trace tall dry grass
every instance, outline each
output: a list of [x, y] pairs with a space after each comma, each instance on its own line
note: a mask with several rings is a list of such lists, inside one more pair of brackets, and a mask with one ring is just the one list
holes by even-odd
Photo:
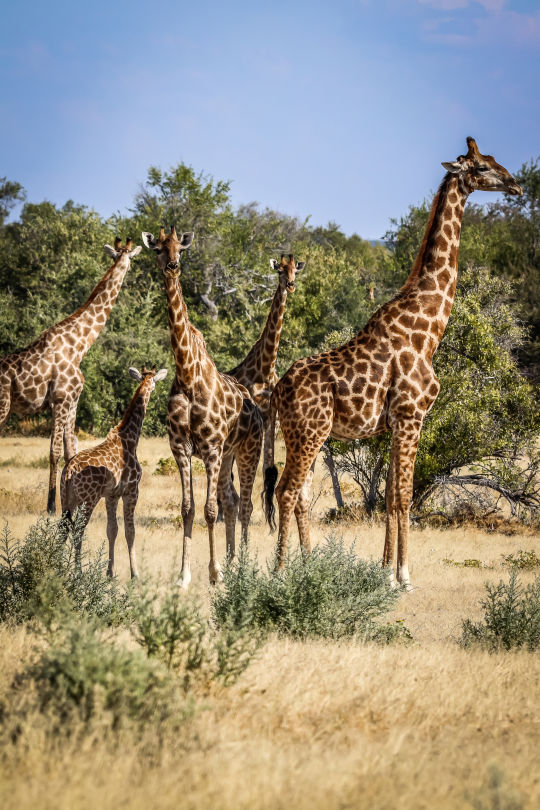
[[[44, 808], [301, 808], [534, 808], [540, 806], [540, 770], [537, 765], [540, 736], [540, 657], [536, 653], [489, 653], [461, 649], [456, 642], [464, 618], [479, 619], [484, 582], [507, 577], [501, 557], [525, 549], [540, 551], [535, 536], [488, 533], [475, 529], [413, 529], [411, 533], [411, 575], [416, 589], [401, 598], [391, 619], [402, 619], [414, 637], [412, 645], [384, 647], [349, 643], [270, 641], [233, 688], [217, 690], [203, 701], [191, 724], [177, 738], [167, 738], [160, 750], [155, 728], [135, 744], [126, 739], [115, 750], [97, 736], [51, 746], [38, 722], [26, 737], [26, 747], [4, 747], [0, 777], [0, 806], [11, 809]], [[180, 489], [178, 476], [153, 476], [159, 459], [170, 455], [166, 439], [141, 440], [139, 455], [144, 471], [136, 519], [136, 545], [142, 569], [166, 575], [180, 564]], [[0, 514], [19, 537], [44, 511], [47, 471], [29, 464], [47, 454], [47, 439], [9, 437], [0, 440]], [[34, 644], [25, 628], [0, 628], [1, 661], [0, 701]], [[208, 601], [207, 570], [208, 559], [207, 536], [203, 516], [205, 475], [195, 472], [197, 512], [193, 556], [194, 588]], [[333, 528], [364, 557], [380, 558], [385, 528], [376, 523]], [[312, 524], [315, 544], [330, 532], [318, 519], [332, 503], [331, 488], [318, 464]], [[250, 542], [262, 559], [270, 558], [275, 540], [264, 527], [257, 490]], [[105, 541], [105, 509], [100, 503], [87, 530], [88, 543], [95, 549]], [[119, 579], [128, 581], [129, 567], [121, 523], [117, 544]], [[488, 568], [463, 568], [443, 562], [477, 558]], [[219, 549], [224, 558], [224, 528], [218, 527]], [[532, 573], [522, 573], [523, 582], [531, 581]]]

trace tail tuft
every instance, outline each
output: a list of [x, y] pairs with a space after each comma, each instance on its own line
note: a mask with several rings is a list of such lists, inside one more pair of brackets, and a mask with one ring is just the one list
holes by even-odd
[[265, 513], [265, 518], [272, 532], [276, 530], [275, 513], [275, 507], [273, 501], [275, 487], [278, 476], [277, 466], [273, 465], [264, 470], [264, 487], [262, 495], [263, 506]]

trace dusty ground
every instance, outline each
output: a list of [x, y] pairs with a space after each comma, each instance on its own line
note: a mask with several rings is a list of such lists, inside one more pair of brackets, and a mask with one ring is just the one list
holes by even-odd
[[[45, 752], [37, 747], [24, 761], [5, 762], [0, 779], [0, 805], [11, 808], [44, 807], [49, 808], [177, 808], [535, 808], [540, 806], [540, 655], [527, 653], [490, 655], [461, 649], [456, 642], [464, 618], [479, 618], [485, 582], [508, 578], [500, 557], [527, 548], [540, 553], [538, 538], [527, 534], [510, 536], [474, 530], [412, 530], [410, 552], [414, 590], [401, 598], [392, 619], [402, 619], [415, 639], [410, 646], [381, 647], [348, 643], [270, 641], [235, 686], [210, 699], [196, 719], [196, 745], [169, 747], [160, 761], [142, 766], [140, 752], [128, 747], [112, 755], [88, 745], [87, 751]], [[180, 533], [175, 520], [180, 510], [179, 476], [154, 476], [158, 459], [171, 456], [166, 438], [141, 440], [139, 456], [144, 472], [136, 518], [136, 547], [142, 569], [166, 575], [179, 566]], [[0, 438], [0, 517], [17, 537], [42, 514], [46, 500], [48, 442], [44, 438]], [[197, 466], [195, 475], [197, 512], [193, 556], [193, 586], [207, 599], [208, 546], [203, 516], [205, 477]], [[381, 558], [384, 532], [381, 524], [334, 527], [363, 557]], [[318, 520], [332, 504], [330, 483], [322, 479], [322, 465], [319, 461], [314, 487], [313, 540], [319, 543], [331, 530]], [[257, 480], [250, 543], [264, 559], [272, 553], [274, 541], [263, 524]], [[6, 681], [27, 644], [22, 630], [0, 631]], [[100, 503], [88, 528], [88, 542], [96, 549], [105, 540], [105, 509]], [[119, 579], [128, 580], [129, 568], [121, 523], [116, 554]], [[447, 558], [457, 562], [476, 557], [489, 568], [458, 568], [443, 562]], [[218, 548], [224, 560], [224, 527], [218, 527]]]

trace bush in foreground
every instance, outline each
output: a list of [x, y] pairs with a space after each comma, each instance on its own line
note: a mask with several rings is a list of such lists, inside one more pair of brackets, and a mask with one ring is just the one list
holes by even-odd
[[408, 634], [401, 624], [381, 626], [375, 620], [395, 606], [400, 591], [390, 588], [387, 572], [377, 563], [359, 559], [352, 549], [346, 549], [342, 542], [331, 536], [305, 559], [299, 551], [290, 555], [283, 571], [275, 575], [270, 568], [263, 572], [246, 549], [225, 569], [223, 586], [215, 591], [212, 600], [213, 615], [217, 626], [242, 628], [253, 626], [265, 631], [275, 631], [298, 638], [321, 637], [336, 639], [350, 637], [388, 641], [398, 637], [407, 638]]
[[95, 616], [110, 624], [117, 624], [125, 619], [126, 600], [116, 581], [106, 576], [107, 562], [102, 552], [91, 554], [83, 541], [80, 565], [75, 562], [75, 546], [84, 533], [83, 515], [79, 513], [71, 527], [65, 520], [41, 519], [29, 529], [22, 540], [14, 538], [6, 522], [0, 536], [0, 622], [10, 619], [20, 622], [37, 616], [43, 619], [54, 614], [56, 607], [67, 599], [75, 612]]
[[31, 726], [38, 716], [44, 717], [47, 736], [70, 736], [99, 730], [105, 734], [128, 728], [130, 733], [140, 734], [149, 722], [158, 729], [164, 723], [180, 724], [189, 716], [190, 708], [170, 673], [157, 661], [147, 658], [141, 650], [131, 650], [111, 639], [105, 639], [99, 623], [70, 613], [64, 616], [65, 625], [49, 639], [50, 643], [42, 648], [34, 661], [28, 664], [12, 685], [9, 695], [9, 703], [0, 707], [4, 729], [10, 729], [14, 742], [25, 725]]
[[467, 620], [463, 622], [460, 643], [465, 647], [476, 645], [492, 651], [503, 649], [525, 648], [531, 651], [540, 649], [540, 576], [524, 589], [519, 582], [517, 571], [513, 569], [507, 584], [501, 580], [498, 585], [486, 584], [487, 597], [481, 602], [484, 612], [483, 621], [477, 623]]
[[157, 659], [178, 676], [185, 691], [195, 688], [208, 688], [213, 681], [228, 685], [234, 682], [250, 663], [262, 641], [262, 635], [249, 626], [235, 626], [225, 622], [216, 633], [202, 612], [200, 604], [192, 597], [179, 588], [173, 580], [159, 590], [154, 582], [142, 580], [133, 587], [130, 598], [131, 620], [130, 630], [137, 643], [145, 649], [149, 657]]

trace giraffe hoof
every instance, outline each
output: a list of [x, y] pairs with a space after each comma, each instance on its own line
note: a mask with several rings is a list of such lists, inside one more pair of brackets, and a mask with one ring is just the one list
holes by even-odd
[[183, 575], [177, 582], [177, 586], [183, 589], [184, 590], [188, 590], [191, 580], [191, 575]]
[[210, 570], [209, 577], [210, 585], [215, 586], [223, 581], [223, 574], [220, 568], [215, 570]]

